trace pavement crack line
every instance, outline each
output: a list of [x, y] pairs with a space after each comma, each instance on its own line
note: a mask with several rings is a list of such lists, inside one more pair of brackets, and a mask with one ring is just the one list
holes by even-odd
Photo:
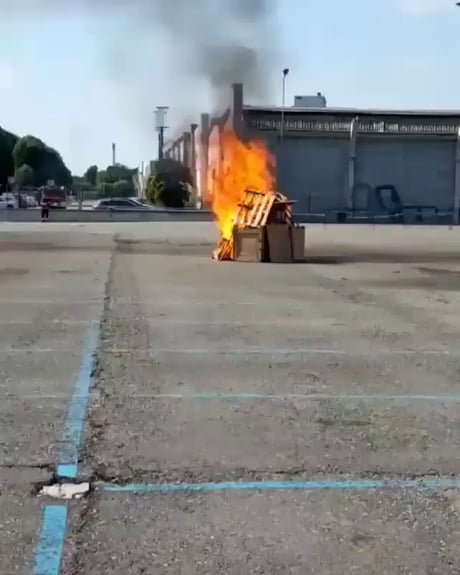
[[11, 463], [10, 464], [6, 463], [0, 464], [0, 470], [4, 469], [11, 470], [17, 469], [18, 470], [22, 469], [31, 470], [41, 470], [48, 471], [54, 474], [55, 470], [55, 464], [51, 462], [44, 462], [42, 463], [33, 464]]
[[[92, 485], [88, 482], [81, 482], [77, 481], [84, 429], [87, 418], [87, 410], [90, 397], [90, 393], [97, 371], [98, 352], [100, 343], [100, 331], [109, 303], [108, 295], [112, 279], [113, 271], [115, 248], [112, 248], [104, 290], [104, 304], [98, 321], [91, 323], [82, 354], [79, 374], [75, 383], [74, 392], [69, 408], [66, 425], [64, 431], [63, 446], [50, 481], [36, 483], [32, 490], [35, 495], [41, 495], [63, 501], [63, 503], [44, 506], [41, 530], [35, 551], [34, 564], [32, 575], [55, 574], [60, 573], [64, 545], [67, 529], [68, 511], [67, 500], [85, 497], [91, 493]], [[113, 236], [116, 247], [117, 236]]]
[[88, 331], [87, 339], [81, 361], [80, 372], [75, 387], [70, 406], [63, 439], [63, 448], [61, 452], [57, 469], [57, 476], [74, 479], [78, 476], [78, 467], [82, 445], [85, 425], [87, 421], [89, 402], [97, 378], [101, 340], [101, 333], [109, 304], [110, 299], [109, 293], [113, 275], [114, 258], [115, 250], [113, 250], [111, 256], [104, 289], [103, 307], [98, 322], [92, 323]]
[[[144, 315], [136, 276], [126, 255], [132, 252], [128, 249], [120, 249], [121, 242], [116, 238], [116, 247], [114, 252], [109, 280], [107, 286], [103, 315], [101, 320], [99, 352], [96, 361], [96, 371], [92, 390], [94, 399], [88, 412], [87, 423], [87, 431], [84, 444], [82, 448], [83, 457], [93, 477], [99, 475], [111, 481], [117, 479], [116, 474], [110, 474], [98, 455], [99, 447], [103, 443], [108, 419], [110, 415], [113, 396], [110, 383], [111, 371], [113, 367], [113, 358], [109, 351], [113, 345], [113, 341], [131, 342], [133, 348], [145, 348], [150, 346], [150, 333], [148, 324], [141, 319]], [[129, 295], [131, 304], [129, 309], [116, 307], [115, 303], [121, 294]]]

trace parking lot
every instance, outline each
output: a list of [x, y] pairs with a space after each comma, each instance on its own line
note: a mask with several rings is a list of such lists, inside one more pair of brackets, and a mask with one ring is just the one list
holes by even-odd
[[[293, 265], [218, 263], [209, 258], [218, 234], [211, 223], [167, 223], [139, 224], [0, 224], [0, 470], [0, 574], [43, 575], [238, 574], [448, 574], [460, 572], [460, 348], [460, 233], [458, 229], [351, 226], [307, 226], [307, 262]], [[88, 481], [92, 488], [82, 499], [69, 501], [38, 495], [45, 484]]]

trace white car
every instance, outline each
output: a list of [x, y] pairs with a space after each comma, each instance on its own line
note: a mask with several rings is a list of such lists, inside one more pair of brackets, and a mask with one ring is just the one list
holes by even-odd
[[29, 195], [22, 195], [22, 199], [23, 199], [27, 207], [34, 208], [38, 206], [38, 202], [37, 201], [33, 196]]
[[15, 195], [11, 193], [4, 193], [0, 195], [0, 209], [17, 209], [18, 207], [18, 201]]

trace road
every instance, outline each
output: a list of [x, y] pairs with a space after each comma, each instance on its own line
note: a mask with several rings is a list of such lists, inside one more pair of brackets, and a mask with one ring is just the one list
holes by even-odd
[[[210, 223], [0, 225], [0, 369], [3, 400], [0, 405], [0, 574], [32, 575], [231, 574], [443, 574], [460, 573], [460, 412], [458, 339], [460, 330], [460, 230], [433, 228], [308, 227], [308, 263], [295, 265], [216, 263], [209, 258], [217, 234]], [[68, 502], [38, 494], [45, 484], [57, 483], [56, 472], [90, 482], [91, 490], [84, 498]]]

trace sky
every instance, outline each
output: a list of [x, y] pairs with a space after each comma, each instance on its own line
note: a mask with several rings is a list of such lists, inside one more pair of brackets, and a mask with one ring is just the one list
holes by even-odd
[[[141, 30], [128, 19], [119, 15], [43, 10], [37, 13], [17, 9], [0, 20], [0, 126], [19, 135], [34, 134], [58, 150], [74, 174], [81, 174], [93, 163], [103, 168], [111, 162], [111, 143], [117, 142], [117, 160], [134, 168], [155, 157], [156, 145], [153, 111], [156, 106], [169, 105], [170, 133], [181, 131], [212, 105], [206, 83], [183, 75], [171, 60], [177, 57], [171, 47], [171, 39], [160, 26]], [[266, 96], [266, 104], [281, 104], [281, 69], [290, 67], [286, 87], [286, 103], [293, 103], [294, 95], [323, 92], [330, 106], [409, 109], [460, 109], [460, 8], [456, 8], [454, 0], [279, 0], [272, 35], [266, 42], [274, 52], [272, 74], [279, 79], [279, 88]]]

